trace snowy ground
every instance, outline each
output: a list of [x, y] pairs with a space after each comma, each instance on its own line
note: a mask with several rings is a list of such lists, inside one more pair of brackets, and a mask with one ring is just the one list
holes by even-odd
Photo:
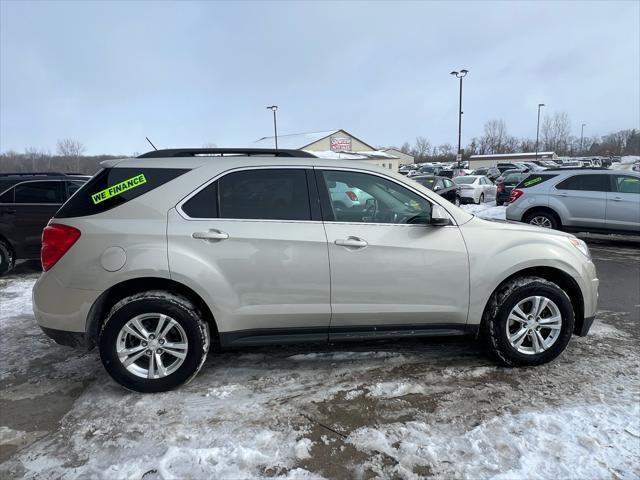
[[489, 220], [506, 220], [506, 206], [497, 206], [494, 201], [492, 202], [486, 202], [478, 205], [474, 204], [469, 204], [461, 205], [461, 208], [465, 210], [469, 213], [476, 215], [481, 218]]
[[500, 478], [640, 478], [640, 367], [638, 307], [630, 313], [601, 311], [589, 337], [573, 339], [563, 358], [549, 365], [526, 369], [502, 369], [487, 358], [475, 342], [457, 339], [371, 343], [330, 347], [256, 348], [210, 356], [202, 372], [188, 385], [171, 393], [144, 395], [127, 392], [112, 382], [102, 369], [96, 351], [85, 353], [55, 345], [39, 331], [32, 316], [30, 290], [37, 274], [28, 272], [0, 279], [0, 462], [0, 478], [102, 478], [106, 479], [233, 478]]

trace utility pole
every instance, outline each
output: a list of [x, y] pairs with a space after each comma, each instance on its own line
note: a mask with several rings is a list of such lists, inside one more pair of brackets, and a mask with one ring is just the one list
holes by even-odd
[[542, 107], [546, 105], [542, 103], [538, 104], [537, 125], [536, 143], [535, 148], [535, 160], [537, 161], [538, 157], [539, 137], [540, 112], [541, 108]]
[[582, 157], [583, 153], [583, 143], [584, 131], [584, 127], [587, 125], [584, 123], [582, 123], [581, 128], [580, 147], [580, 154]]
[[462, 91], [463, 87], [462, 82], [463, 78], [468, 74], [468, 70], [464, 69], [457, 71], [453, 71], [449, 73], [459, 79], [459, 111], [458, 134], [458, 139], [457, 162], [459, 171], [461, 167], [462, 152], [461, 147], [461, 123], [463, 111], [462, 110]]
[[272, 110], [273, 114], [274, 132], [275, 144], [275, 148], [277, 151], [278, 147], [277, 126], [277, 121], [276, 114], [278, 107], [277, 105], [272, 105], [265, 108]]

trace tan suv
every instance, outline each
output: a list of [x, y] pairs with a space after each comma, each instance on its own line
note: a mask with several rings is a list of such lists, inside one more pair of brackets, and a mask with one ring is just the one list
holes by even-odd
[[[571, 235], [520, 224], [491, 223], [469, 215], [430, 190], [398, 174], [361, 162], [321, 159], [297, 150], [189, 149], [151, 152], [136, 158], [111, 161], [59, 210], [44, 232], [42, 255], [44, 272], [34, 287], [34, 311], [43, 331], [62, 344], [98, 346], [104, 366], [114, 379], [129, 389], [146, 392], [168, 390], [192, 378], [203, 364], [211, 343], [224, 347], [302, 342], [328, 342], [449, 335], [481, 335], [487, 339], [489, 348], [505, 365], [536, 365], [555, 359], [566, 347], [572, 334], [586, 335], [596, 312], [598, 279], [586, 245]], [[350, 205], [332, 200], [332, 188], [341, 182], [368, 195], [366, 202]]]

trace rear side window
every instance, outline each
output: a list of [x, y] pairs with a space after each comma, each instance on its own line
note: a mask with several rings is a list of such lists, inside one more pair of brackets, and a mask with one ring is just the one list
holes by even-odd
[[189, 169], [143, 168], [111, 168], [100, 171], [77, 191], [61, 208], [56, 214], [54, 218], [66, 218], [93, 215], [112, 209], [146, 193], [168, 182], [189, 171]]
[[218, 180], [218, 213], [220, 218], [239, 219], [301, 220], [311, 220], [311, 214], [306, 176], [306, 172], [302, 169], [257, 169], [231, 173]]
[[609, 191], [609, 177], [606, 175], [601, 175], [595, 174], [593, 175], [575, 175], [568, 178], [556, 185], [556, 189], [561, 190], [593, 191], [599, 191], [604, 192]]
[[526, 188], [530, 188], [541, 184], [557, 176], [558, 175], [542, 174], [531, 174], [526, 177], [522, 182], [518, 184], [517, 188], [521, 189]]
[[57, 181], [35, 181], [19, 184], [14, 187], [14, 202], [17, 204], [62, 204], [64, 196], [63, 190], [64, 186], [63, 182]]
[[0, 195], [0, 204], [5, 203], [13, 203], [13, 195], [14, 189], [12, 188], [5, 192]]
[[218, 209], [218, 186], [217, 182], [212, 182], [182, 205], [182, 211], [192, 218], [216, 218], [219, 216]]

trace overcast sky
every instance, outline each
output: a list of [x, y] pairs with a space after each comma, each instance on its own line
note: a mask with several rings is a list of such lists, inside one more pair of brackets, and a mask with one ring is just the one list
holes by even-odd
[[278, 104], [279, 131], [284, 134], [342, 128], [373, 145], [400, 145], [422, 134], [434, 144], [457, 142], [458, 83], [448, 72], [466, 67], [470, 72], [464, 82], [463, 144], [480, 133], [487, 119], [504, 119], [512, 135], [535, 137], [537, 103], [546, 103], [546, 112], [568, 111], [576, 136], [585, 122], [585, 134], [604, 133], [640, 126], [640, 2], [401, 2], [192, 2], [22, 2], [1, 0], [0, 151], [33, 147], [54, 151], [57, 139], [68, 137], [80, 140], [90, 154], [143, 152], [150, 149], [143, 137], [149, 136], [158, 147], [199, 147], [208, 142], [223, 146], [244, 146], [261, 136], [272, 135], [272, 119], [266, 105]]

